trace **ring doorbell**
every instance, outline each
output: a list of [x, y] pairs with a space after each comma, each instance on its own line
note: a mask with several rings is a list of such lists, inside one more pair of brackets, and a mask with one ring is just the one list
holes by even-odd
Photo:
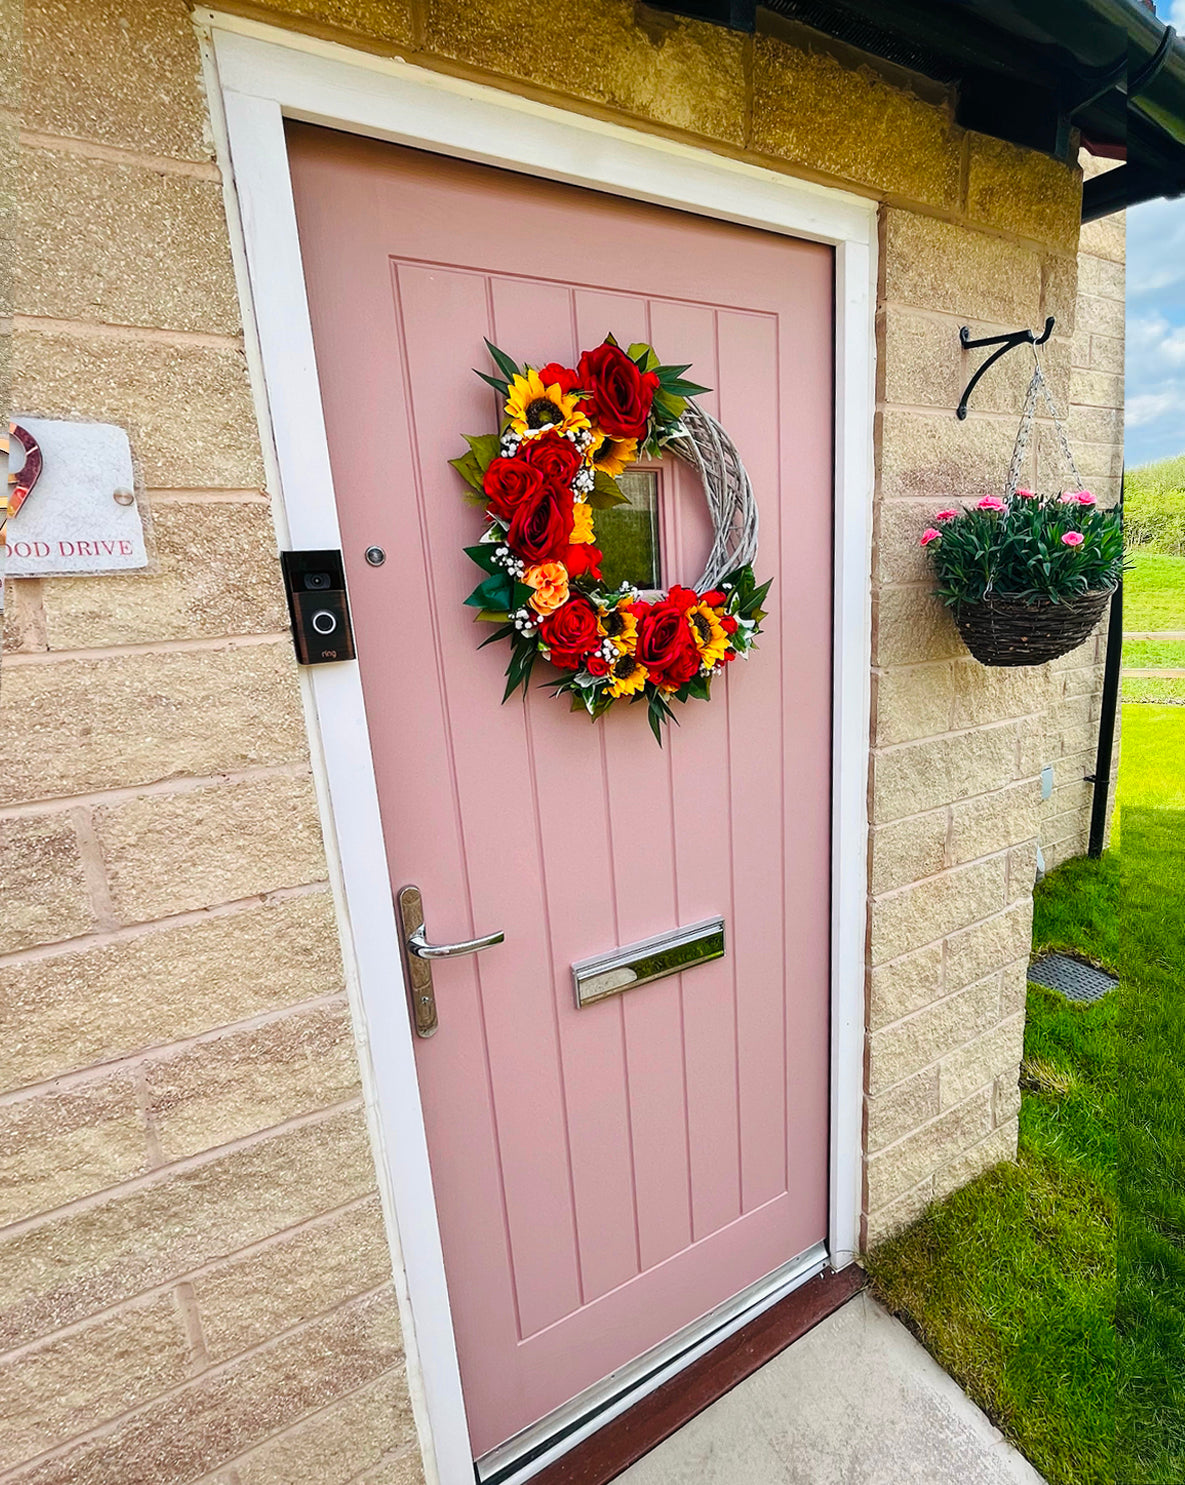
[[297, 657], [300, 663], [310, 665], [354, 659], [355, 652], [349, 614], [341, 551], [282, 551], [281, 558]]

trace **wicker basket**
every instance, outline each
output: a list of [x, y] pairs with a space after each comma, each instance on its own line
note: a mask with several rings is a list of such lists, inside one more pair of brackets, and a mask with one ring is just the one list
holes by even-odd
[[978, 603], [955, 605], [954, 616], [961, 635], [971, 654], [985, 666], [1014, 667], [1039, 665], [1070, 652], [1085, 641], [1095, 627], [1116, 587], [1092, 590], [1062, 601], [1043, 600], [1032, 604], [1008, 595], [995, 595]]

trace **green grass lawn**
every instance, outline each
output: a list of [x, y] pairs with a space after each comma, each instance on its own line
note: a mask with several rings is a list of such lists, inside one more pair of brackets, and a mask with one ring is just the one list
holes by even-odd
[[[1099, 861], [1074, 859], [1052, 874], [1035, 894], [1034, 945], [1073, 952], [1117, 973], [1121, 989], [1094, 1005], [1078, 1006], [1033, 985], [1028, 1002], [1018, 1163], [997, 1168], [928, 1211], [912, 1228], [869, 1255], [869, 1268], [880, 1295], [1053, 1485], [1181, 1485], [1185, 1480], [1185, 705], [1149, 703], [1185, 699], [1185, 682], [1124, 680], [1125, 703], [1143, 686], [1142, 703], [1123, 706], [1118, 844]], [[1185, 628], [1185, 557], [1141, 552], [1127, 581], [1126, 628], [1139, 630]], [[1142, 668], [1177, 664], [1178, 647], [1127, 643], [1124, 661]]]

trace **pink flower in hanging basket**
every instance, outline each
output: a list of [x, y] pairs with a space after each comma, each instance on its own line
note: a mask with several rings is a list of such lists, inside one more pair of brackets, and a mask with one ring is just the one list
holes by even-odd
[[1006, 506], [1005, 502], [994, 496], [987, 496], [980, 500], [977, 508], [981, 510], [999, 512], [1006, 510]]
[[1061, 538], [1062, 543], [1068, 546], [1075, 548], [1083, 544], [1084, 536], [1080, 533], [1076, 531], [1070, 531], [1063, 534]]
[[1015, 492], [1016, 497], [1028, 500], [1037, 498], [1036, 493], [1031, 490], [1018, 488]]
[[920, 539], [920, 545], [924, 547], [928, 546], [931, 542], [940, 538], [942, 532], [932, 527], [926, 530], [922, 535]]
[[955, 519], [959, 513], [956, 509], [945, 509], [937, 513], [935, 519], [939, 521], [947, 521]]
[[1074, 493], [1074, 498], [1079, 505], [1085, 507], [1093, 507], [1097, 503], [1094, 495], [1087, 491], [1083, 490]]

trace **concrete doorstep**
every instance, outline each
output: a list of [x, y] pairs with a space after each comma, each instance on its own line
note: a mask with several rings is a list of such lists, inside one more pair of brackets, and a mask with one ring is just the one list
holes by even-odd
[[863, 1292], [691, 1421], [619, 1477], [619, 1485], [949, 1485], [1044, 1485], [1042, 1479], [906, 1329]]

